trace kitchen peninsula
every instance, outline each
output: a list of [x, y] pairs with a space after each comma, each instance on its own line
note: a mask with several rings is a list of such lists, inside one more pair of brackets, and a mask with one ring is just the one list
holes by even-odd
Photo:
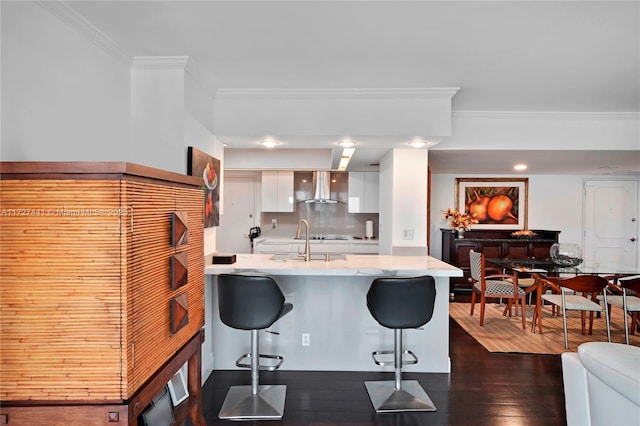
[[[448, 303], [449, 299], [449, 277], [463, 276], [461, 270], [432, 257], [421, 256], [342, 255], [335, 258], [306, 261], [295, 259], [283, 259], [272, 254], [238, 254], [236, 263], [225, 265], [212, 265], [210, 256], [205, 271], [213, 288], [213, 321], [212, 325], [214, 365], [215, 370], [236, 369], [235, 361], [241, 354], [249, 352], [250, 340], [247, 334], [226, 326], [220, 321], [218, 312], [216, 275], [223, 273], [252, 272], [270, 274], [276, 279], [288, 302], [294, 303], [293, 311], [275, 323], [270, 330], [279, 334], [261, 333], [261, 353], [270, 353], [284, 356], [283, 370], [360, 371], [388, 371], [388, 368], [376, 366], [371, 357], [372, 351], [393, 349], [394, 341], [393, 331], [380, 326], [372, 317], [366, 306], [366, 295], [373, 278], [385, 276], [431, 275], [435, 278], [437, 295], [433, 319], [421, 329], [407, 330], [404, 334], [405, 347], [411, 349], [419, 358], [419, 364], [406, 366], [405, 371], [424, 372], [450, 372]], [[308, 345], [302, 345], [302, 334], [308, 335]]]

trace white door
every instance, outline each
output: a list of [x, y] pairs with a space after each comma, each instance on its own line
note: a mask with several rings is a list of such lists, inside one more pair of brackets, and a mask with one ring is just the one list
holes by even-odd
[[632, 180], [614, 180], [610, 181], [598, 180], [585, 181], [585, 206], [584, 251], [583, 255], [586, 264], [597, 265], [610, 265], [614, 267], [621, 267], [633, 270], [638, 267], [638, 181]]
[[252, 177], [225, 177], [224, 182], [224, 213], [220, 217], [220, 223], [216, 233], [216, 243], [217, 251], [221, 253], [251, 253], [251, 244], [248, 236], [250, 228], [256, 226], [255, 207], [256, 179]]

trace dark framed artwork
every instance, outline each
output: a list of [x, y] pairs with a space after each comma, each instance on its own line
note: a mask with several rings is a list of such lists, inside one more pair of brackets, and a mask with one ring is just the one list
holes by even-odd
[[470, 213], [480, 222], [471, 226], [472, 229], [527, 229], [528, 223], [528, 178], [455, 178], [455, 210]]
[[193, 147], [188, 147], [188, 164], [187, 171], [190, 176], [202, 177], [203, 181], [202, 189], [204, 194], [204, 224], [205, 228], [219, 225], [219, 221], [220, 175], [220, 160], [212, 156]]

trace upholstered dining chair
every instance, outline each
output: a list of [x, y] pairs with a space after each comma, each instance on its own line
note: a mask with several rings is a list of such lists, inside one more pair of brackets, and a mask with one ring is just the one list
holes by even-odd
[[[568, 278], [556, 278], [546, 277], [545, 279], [552, 282], [559, 292], [552, 294], [544, 294], [541, 296], [542, 300], [560, 308], [562, 312], [565, 346], [568, 350], [567, 311], [581, 311], [582, 331], [585, 335], [586, 312], [590, 312], [589, 330], [589, 334], [592, 334], [594, 313], [598, 312], [604, 314], [606, 321], [607, 337], [609, 342], [611, 342], [609, 313], [607, 307], [607, 294], [605, 290], [608, 284], [608, 280], [602, 276], [594, 275], [578, 275]], [[602, 296], [604, 306], [599, 303], [598, 296]], [[535, 311], [533, 322], [537, 320], [538, 309]]]
[[[529, 300], [529, 304], [531, 304], [532, 290], [535, 286], [536, 282], [535, 278], [530, 274], [531, 273], [515, 271], [514, 274], [517, 279], [518, 286], [524, 290], [528, 294]], [[535, 258], [528, 256], [517, 256], [511, 255], [506, 259], [525, 261], [523, 262], [535, 260]], [[503, 274], [507, 272], [503, 270]], [[509, 278], [508, 281], [512, 281]]]
[[[640, 274], [633, 276], [618, 278], [618, 285], [622, 291], [622, 295], [607, 295], [607, 301], [608, 305], [617, 307], [622, 309], [624, 314], [625, 342], [629, 346], [629, 334], [635, 334], [635, 330], [640, 317]], [[631, 316], [631, 324], [628, 323], [628, 316]], [[604, 296], [599, 296], [600, 301], [604, 299]]]
[[483, 326], [484, 322], [485, 307], [487, 298], [507, 299], [509, 305], [505, 311], [505, 315], [507, 311], [511, 314], [511, 305], [515, 306], [515, 311], [517, 316], [518, 301], [520, 302], [522, 318], [522, 328], [526, 329], [526, 294], [524, 290], [518, 286], [518, 282], [513, 275], [505, 274], [499, 274], [485, 275], [485, 267], [484, 254], [472, 250], [469, 252], [470, 258], [470, 267], [473, 286], [470, 315], [473, 316], [476, 298], [477, 293], [480, 297], [480, 326]]

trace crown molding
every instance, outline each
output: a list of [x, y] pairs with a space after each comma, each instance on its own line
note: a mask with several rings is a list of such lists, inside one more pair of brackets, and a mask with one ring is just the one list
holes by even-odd
[[68, 4], [67, 2], [55, 0], [56, 1], [37, 1], [38, 5], [72, 28], [119, 61], [128, 65], [131, 63], [131, 55], [127, 52], [111, 38], [97, 28]]
[[513, 119], [609, 119], [623, 119], [636, 120], [640, 119], [640, 112], [579, 112], [537, 111], [491, 111], [469, 110], [453, 110], [452, 117], [486, 118]]
[[233, 89], [218, 89], [214, 98], [221, 99], [382, 99], [391, 98], [396, 99], [400, 98], [409, 99], [451, 99], [458, 91], [459, 87], [449, 87], [445, 88], [336, 88], [314, 89], [309, 88], [301, 89], [249, 89], [245, 88]]
[[134, 57], [108, 36], [92, 24], [72, 7], [67, 1], [51, 0], [37, 2], [41, 7], [52, 14], [119, 61], [134, 68], [154, 68], [163, 69], [178, 68], [183, 69], [200, 85], [212, 95], [215, 93], [216, 88], [212, 78], [196, 63], [187, 56], [155, 57]]

